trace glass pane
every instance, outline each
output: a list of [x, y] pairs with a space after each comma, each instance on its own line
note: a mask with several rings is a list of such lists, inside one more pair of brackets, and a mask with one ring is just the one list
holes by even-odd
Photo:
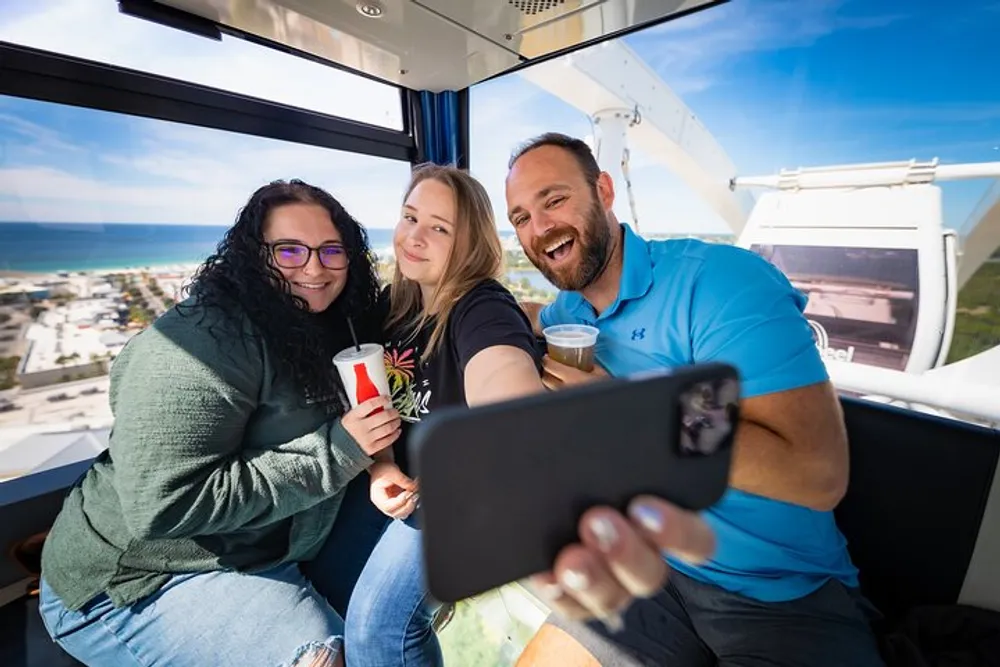
[[517, 584], [512, 584], [488, 592], [457, 604], [449, 622], [439, 634], [445, 665], [473, 665], [485, 667], [514, 667], [525, 647], [548, 616], [549, 611]]
[[948, 358], [948, 363], [957, 362], [1000, 347], [1000, 249], [997, 249], [987, 261], [981, 265], [959, 292], [954, 334]]
[[[992, 370], [975, 378], [994, 388], [1000, 375], [1000, 292], [994, 279], [995, 257], [976, 267], [953, 309], [944, 300], [958, 288], [941, 263], [950, 229], [957, 233], [959, 252], [945, 257], [969, 263], [995, 250], [979, 248], [981, 237], [995, 245], [996, 233], [972, 234], [977, 225], [996, 225], [997, 213], [984, 223], [989, 205], [977, 205], [997, 180], [985, 177], [933, 183], [941, 192], [941, 208], [915, 216], [895, 203], [884, 210], [868, 205], [865, 225], [848, 216], [828, 225], [829, 233], [817, 234], [816, 207], [804, 209], [797, 224], [768, 225], [741, 236], [763, 189], [738, 190], [727, 205], [739, 206], [743, 216], [724, 214], [730, 178], [777, 174], [779, 170], [912, 161], [953, 165], [998, 161], [1000, 84], [983, 58], [1000, 28], [1000, 16], [991, 0], [975, 0], [942, 14], [933, 5], [892, 0], [882, 3], [797, 3], [792, 11], [783, 3], [756, 0], [728, 3], [475, 86], [472, 90], [471, 167], [489, 188], [502, 233], [510, 234], [503, 189], [509, 155], [518, 144], [545, 131], [559, 131], [592, 143], [609, 109], [641, 113], [626, 135], [628, 152], [605, 157], [616, 186], [614, 214], [648, 238], [697, 237], [716, 243], [738, 243], [771, 257], [810, 298], [806, 313], [823, 344], [825, 359], [902, 373], [909, 362], [911, 374], [897, 379], [902, 387], [914, 373], [953, 372], [947, 367], [974, 354]], [[916, 67], [898, 46], [929, 40], [938, 45], [935, 58]], [[934, 382], [928, 374], [922, 386], [945, 402], [953, 382]], [[949, 355], [936, 355], [952, 317], [956, 325]], [[517, 283], [527, 273], [541, 279], [528, 269], [512, 276]]]
[[273, 179], [299, 178], [329, 190], [368, 229], [373, 248], [388, 248], [410, 167], [407, 163], [130, 116], [0, 96], [0, 311], [0, 480], [92, 456], [106, 445], [111, 416], [107, 400], [108, 365], [125, 342], [178, 299], [193, 268], [211, 252], [254, 189]]
[[235, 38], [225, 37], [219, 42], [121, 14], [114, 1], [74, 0], [39, 0], [31, 3], [0, 3], [0, 40], [165, 76], [240, 94], [398, 130], [402, 129], [402, 103], [398, 88]]
[[904, 371], [912, 347], [918, 315], [918, 258], [916, 249], [884, 249], [802, 246], [755, 245], [750, 248], [782, 270], [796, 288], [809, 297], [805, 311], [822, 356], [826, 359], [861, 363]]

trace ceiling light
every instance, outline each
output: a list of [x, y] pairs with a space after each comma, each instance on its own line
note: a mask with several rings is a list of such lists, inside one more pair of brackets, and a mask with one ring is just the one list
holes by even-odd
[[356, 6], [357, 11], [364, 16], [370, 18], [381, 18], [384, 13], [383, 7], [377, 2], [361, 0]]

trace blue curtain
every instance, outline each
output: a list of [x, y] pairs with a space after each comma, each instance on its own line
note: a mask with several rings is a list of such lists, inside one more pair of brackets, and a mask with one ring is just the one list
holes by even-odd
[[434, 93], [427, 91], [420, 91], [420, 98], [423, 136], [425, 141], [424, 150], [424, 157], [426, 161], [442, 164], [457, 164], [459, 156], [459, 127], [458, 94], [453, 91]]

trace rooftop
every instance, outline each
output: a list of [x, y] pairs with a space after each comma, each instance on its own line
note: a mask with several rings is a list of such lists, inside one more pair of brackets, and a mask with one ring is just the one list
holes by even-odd
[[0, 452], [0, 481], [50, 469], [93, 458], [107, 448], [111, 428], [101, 428], [52, 433], [37, 433], [29, 435], [15, 442]]
[[[41, 314], [36, 322], [29, 327], [26, 337], [31, 345], [22, 372], [31, 373], [67, 365], [71, 366], [90, 362], [92, 355], [102, 357], [110, 353], [116, 354], [127, 340], [124, 336], [107, 336], [116, 324], [118, 305], [114, 299], [106, 298], [76, 300]], [[64, 364], [59, 363], [60, 359], [73, 358]]]

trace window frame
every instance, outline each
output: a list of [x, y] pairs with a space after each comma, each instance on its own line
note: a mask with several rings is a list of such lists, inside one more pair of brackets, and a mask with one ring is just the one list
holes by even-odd
[[403, 130], [399, 131], [216, 89], [175, 79], [0, 41], [0, 94], [156, 119], [409, 162], [413, 162], [419, 153], [412, 131], [413, 124], [406, 111], [410, 91], [401, 89], [400, 103], [403, 107]]

